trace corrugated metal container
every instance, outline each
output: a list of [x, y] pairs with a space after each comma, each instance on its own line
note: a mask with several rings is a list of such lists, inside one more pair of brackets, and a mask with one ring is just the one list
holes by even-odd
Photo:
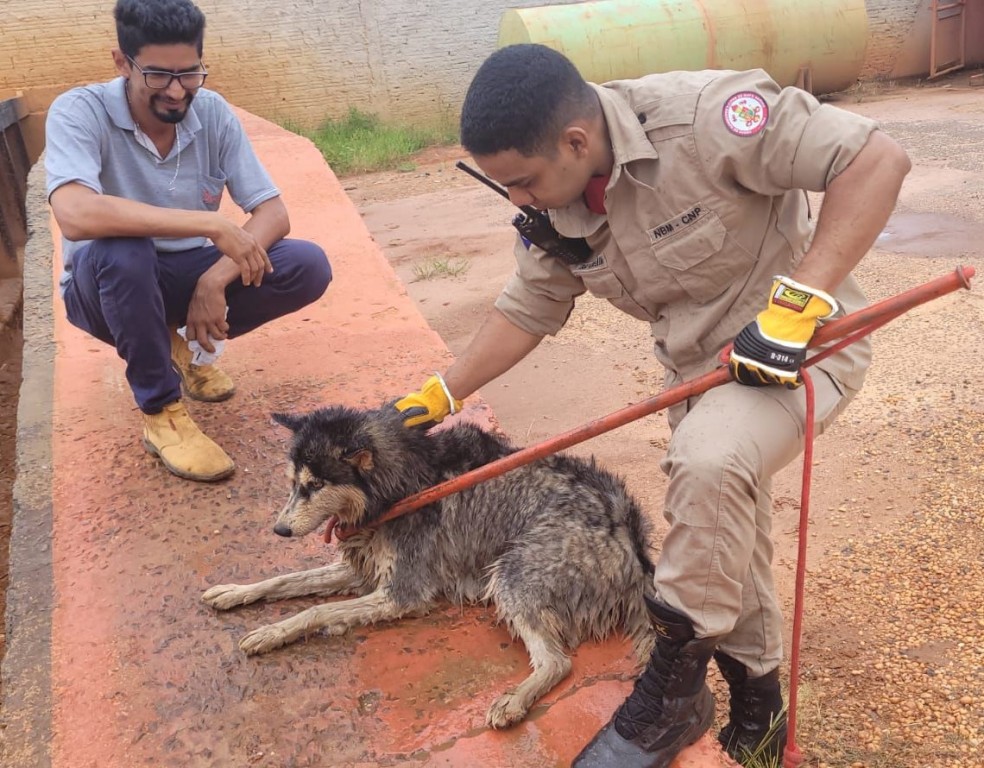
[[795, 85], [804, 67], [810, 67], [813, 92], [833, 92], [854, 85], [863, 64], [868, 32], [868, 20], [864, 0], [602, 0], [594, 2], [506, 10], [500, 20], [499, 47], [515, 43], [539, 42], [567, 54], [587, 80], [599, 82], [675, 70], [764, 68], [780, 85]]

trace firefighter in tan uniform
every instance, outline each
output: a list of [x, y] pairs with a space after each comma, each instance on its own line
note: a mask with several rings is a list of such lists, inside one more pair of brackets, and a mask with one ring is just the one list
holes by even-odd
[[[721, 350], [734, 340], [730, 364], [736, 380], [671, 409], [672, 439], [661, 467], [669, 479], [664, 513], [670, 526], [655, 570], [655, 599], [646, 601], [659, 639], [647, 667], [611, 721], [575, 759], [575, 768], [662, 768], [710, 727], [715, 709], [704, 676], [712, 655], [730, 687], [730, 718], [718, 738], [739, 762], [764, 742], [766, 753], [781, 755], [785, 740], [778, 667], [782, 659], [781, 618], [771, 574], [771, 477], [802, 450], [806, 407], [798, 371], [818, 321], [863, 307], [865, 299], [850, 273], [885, 225], [910, 164], [905, 152], [870, 120], [822, 104], [803, 90], [779, 87], [763, 72], [678, 72], [598, 85], [586, 83], [564, 56], [541, 45], [516, 45], [495, 52], [480, 68], [468, 90], [461, 117], [461, 141], [485, 174], [508, 189], [512, 202], [546, 211], [560, 236], [586, 239], [591, 255], [573, 264], [519, 239], [516, 269], [483, 327], [450, 369], [396, 403], [410, 426], [435, 423], [460, 408], [461, 400], [520, 361], [544, 336], [561, 330], [579, 295], [588, 291], [651, 325], [656, 356], [665, 368], [667, 387], [717, 368]], [[870, 349], [863, 341], [837, 353], [814, 368], [817, 427], [823, 430], [858, 392], [870, 361]], [[827, 192], [814, 232], [805, 190]]]

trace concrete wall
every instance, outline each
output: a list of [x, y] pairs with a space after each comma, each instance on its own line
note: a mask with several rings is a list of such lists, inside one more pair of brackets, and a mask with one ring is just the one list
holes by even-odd
[[[920, 7], [929, 5], [931, 0], [866, 0], [869, 22], [869, 42], [864, 65], [860, 74], [862, 80], [885, 77], [892, 73], [895, 61], [906, 43]], [[928, 63], [928, 40], [924, 59]]]
[[[495, 48], [500, 15], [505, 8], [543, 4], [535, 0], [237, 0], [198, 0], [207, 17], [205, 60], [210, 70], [209, 85], [243, 108], [270, 119], [290, 118], [308, 125], [356, 107], [388, 117], [431, 123], [455, 116], [474, 69]], [[114, 75], [109, 52], [116, 44], [111, 12], [114, 0], [3, 0], [0, 4], [0, 98], [19, 90], [38, 89], [41, 104], [71, 85], [105, 79]]]
[[[198, 0], [208, 19], [205, 59], [211, 72], [209, 84], [243, 108], [272, 120], [289, 118], [308, 126], [356, 107], [393, 119], [435, 124], [455, 117], [474, 69], [496, 46], [499, 20], [504, 8], [543, 5], [543, 0], [246, 0]], [[39, 117], [27, 126], [35, 128], [54, 95], [75, 84], [107, 79], [113, 75], [109, 51], [116, 44], [111, 15], [113, 0], [0, 0], [0, 98], [22, 91], [30, 111]], [[872, 35], [861, 78], [882, 78], [927, 72], [929, 57], [928, 21], [930, 0], [867, 0]], [[984, 0], [969, 0], [968, 59], [984, 62]]]

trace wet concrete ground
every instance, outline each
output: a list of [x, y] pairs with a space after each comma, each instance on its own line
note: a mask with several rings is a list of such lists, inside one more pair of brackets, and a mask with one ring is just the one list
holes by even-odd
[[[242, 582], [321, 565], [334, 554], [318, 537], [286, 542], [272, 534], [273, 516], [285, 498], [285, 432], [268, 418], [272, 411], [304, 411], [329, 403], [372, 407], [415, 387], [424, 373], [445, 365], [448, 351], [417, 311], [313, 145], [258, 119], [244, 116], [257, 150], [282, 186], [297, 237], [313, 238], [327, 247], [337, 278], [320, 304], [229, 344], [221, 364], [237, 381], [237, 395], [225, 404], [189, 404], [196, 420], [238, 463], [235, 477], [218, 485], [193, 484], [172, 476], [139, 446], [140, 421], [114, 352], [68, 325], [54, 290], [55, 277], [39, 168], [32, 177], [33, 233], [26, 270], [24, 387], [21, 401], [4, 683], [4, 764], [21, 768], [135, 768], [139, 766], [300, 768], [304, 766], [566, 766], [627, 693], [634, 668], [626, 642], [583, 645], [574, 657], [574, 672], [520, 726], [500, 734], [484, 728], [485, 711], [495, 696], [527, 675], [527, 656], [484, 608], [448, 608], [429, 617], [356, 631], [338, 638], [317, 637], [260, 657], [245, 659], [236, 642], [246, 631], [312, 605], [313, 599], [256, 605], [218, 615], [198, 601], [203, 590], [215, 583]], [[718, 750], [705, 741], [681, 757], [678, 766], [724, 765]], [[478, 400], [469, 406], [471, 417], [491, 426], [493, 414]]]

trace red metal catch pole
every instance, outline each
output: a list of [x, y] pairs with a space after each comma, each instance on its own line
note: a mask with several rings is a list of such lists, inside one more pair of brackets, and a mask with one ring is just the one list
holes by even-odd
[[723, 367], [712, 372], [691, 380], [638, 403], [626, 407], [539, 443], [522, 449], [501, 459], [494, 461], [406, 498], [392, 507], [378, 522], [383, 522], [420, 508], [451, 494], [472, 487], [477, 484], [586, 440], [673, 405], [731, 380], [730, 369]]
[[[432, 503], [453, 493], [467, 489], [487, 480], [671, 406], [731, 380], [730, 369], [723, 367], [714, 371], [556, 436], [415, 494], [399, 502], [372, 525], [377, 525]], [[868, 326], [881, 324], [917, 306], [961, 288], [968, 289], [976, 268], [964, 265], [951, 273], [855, 312], [819, 328], [808, 346], [815, 347], [855, 333], [863, 335]]]
[[808, 346], [815, 347], [846, 336], [851, 333], [875, 324], [879, 325], [904, 313], [915, 307], [962, 288], [971, 289], [970, 279], [974, 276], [976, 269], [972, 266], [962, 266], [955, 269], [953, 273], [945, 275], [864, 308], [819, 328]]

